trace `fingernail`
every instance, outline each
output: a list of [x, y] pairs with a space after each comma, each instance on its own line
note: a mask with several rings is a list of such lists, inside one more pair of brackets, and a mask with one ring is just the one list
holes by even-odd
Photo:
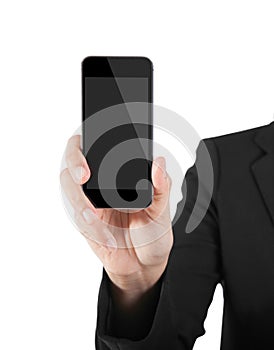
[[117, 248], [117, 244], [116, 240], [112, 237], [111, 237], [107, 240], [106, 244], [108, 248], [116, 249]]
[[96, 215], [90, 208], [86, 208], [82, 213], [83, 216], [85, 220], [88, 224], [90, 224], [94, 223], [95, 219], [96, 219]]
[[75, 179], [77, 182], [81, 182], [83, 177], [85, 176], [86, 172], [85, 168], [84, 168], [81, 166], [77, 167], [74, 170], [74, 175]]

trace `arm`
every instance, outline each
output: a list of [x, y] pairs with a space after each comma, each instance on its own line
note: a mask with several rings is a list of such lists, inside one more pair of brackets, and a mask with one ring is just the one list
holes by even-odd
[[143, 289], [133, 291], [120, 288], [110, 281], [109, 285], [111, 298], [110, 324], [112, 327], [110, 330], [110, 334], [120, 337], [126, 334], [129, 339], [139, 340], [145, 337], [149, 329], [150, 329], [158, 302], [162, 281], [162, 276], [156, 283], [156, 284], [144, 291]]
[[[203, 159], [200, 144], [198, 148], [196, 163], [188, 170], [182, 187], [183, 197], [177, 208], [178, 213], [183, 205], [183, 212], [173, 226], [174, 243], [169, 258], [166, 270], [153, 291], [145, 296], [143, 302], [141, 296], [137, 304], [142, 303], [137, 315], [139, 321], [137, 329], [134, 329], [135, 321], [130, 319], [136, 315], [136, 309], [132, 308], [123, 313], [122, 319], [126, 314], [122, 327], [118, 329], [114, 325], [120, 316], [115, 314], [121, 311], [119, 304], [123, 303], [123, 296], [118, 294], [121, 299], [120, 303], [110, 292], [110, 282], [106, 274], [104, 274], [99, 294], [97, 327], [96, 334], [96, 348], [100, 350], [116, 349], [127, 350], [156, 349], [189, 350], [193, 348], [196, 339], [205, 333], [203, 324], [215, 290], [217, 283], [221, 281], [222, 275], [219, 236], [217, 204], [218, 162], [217, 152], [213, 140], [207, 140], [206, 144], [212, 158], [215, 179], [213, 195], [208, 209], [202, 221], [194, 231], [188, 234], [185, 231], [187, 223], [197, 198], [198, 182], [197, 167], [201, 166]], [[202, 207], [210, 194], [206, 185], [201, 184], [203, 195], [198, 206]], [[145, 305], [151, 303], [150, 307], [145, 310]], [[141, 323], [146, 318], [147, 322]]]

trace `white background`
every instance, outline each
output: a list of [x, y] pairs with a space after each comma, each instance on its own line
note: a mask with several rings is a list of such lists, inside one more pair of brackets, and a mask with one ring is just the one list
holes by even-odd
[[[154, 95], [156, 103], [174, 110], [187, 118], [202, 137], [215, 136], [267, 124], [273, 120], [274, 104], [274, 37], [273, 1], [254, 1], [194, 1], [91, 1], [77, 0], [11, 1], [0, 2], [0, 46], [1, 186], [0, 297], [0, 348], [4, 350], [27, 349], [76, 349], [87, 350], [94, 349], [94, 335], [98, 289], [101, 278], [102, 267], [82, 236], [76, 231], [64, 211], [59, 188], [59, 167], [66, 141], [79, 125], [81, 116], [80, 63], [86, 55], [142, 55], [150, 57], [154, 64], [155, 84]], [[222, 311], [222, 290], [218, 287], [205, 324], [207, 334], [196, 341], [195, 350], [219, 349]]]

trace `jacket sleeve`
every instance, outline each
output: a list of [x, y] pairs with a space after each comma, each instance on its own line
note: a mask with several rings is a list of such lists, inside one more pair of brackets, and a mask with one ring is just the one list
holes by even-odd
[[[126, 333], [123, 338], [111, 336], [109, 318], [111, 311], [111, 298], [109, 292], [109, 279], [104, 269], [98, 299], [98, 310], [95, 340], [97, 350], [147, 350], [154, 349], [191, 350], [197, 338], [205, 333], [204, 322], [215, 291], [216, 285], [222, 280], [217, 203], [219, 166], [217, 149], [213, 138], [200, 141], [196, 153], [196, 163], [187, 171], [182, 187], [183, 199], [178, 203], [176, 213], [173, 222], [174, 243], [171, 251], [166, 269], [161, 278], [161, 287], [158, 302], [151, 327], [147, 331], [147, 335], [141, 340], [128, 339]], [[210, 175], [208, 175], [208, 164], [206, 160], [208, 153], [214, 177], [213, 185], [210, 184]]]

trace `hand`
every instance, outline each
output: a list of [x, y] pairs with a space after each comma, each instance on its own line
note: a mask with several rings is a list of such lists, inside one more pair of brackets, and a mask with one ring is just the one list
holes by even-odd
[[91, 248], [101, 261], [112, 282], [122, 290], [145, 292], [157, 282], [165, 269], [173, 243], [173, 237], [169, 206], [169, 197], [171, 181], [165, 170], [165, 160], [162, 156], [153, 161], [152, 170], [152, 178], [154, 193], [152, 204], [147, 208], [137, 211], [123, 211], [112, 209], [96, 209], [85, 195], [82, 189], [81, 185], [88, 181], [91, 175], [91, 171], [80, 148], [80, 135], [74, 135], [68, 141], [65, 155], [68, 168], [64, 169], [60, 175], [60, 179], [63, 191], [73, 207], [75, 214], [75, 221], [79, 230], [86, 238]]

